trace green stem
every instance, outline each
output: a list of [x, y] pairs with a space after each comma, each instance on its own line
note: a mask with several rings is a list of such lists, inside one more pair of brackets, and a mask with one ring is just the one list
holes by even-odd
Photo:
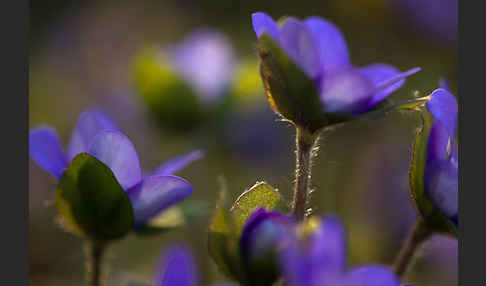
[[396, 258], [393, 267], [395, 272], [397, 276], [401, 277], [406, 274], [407, 269], [410, 267], [413, 257], [416, 252], [420, 247], [432, 234], [432, 233], [427, 227], [423, 220], [419, 219], [409, 233], [407, 238]]
[[299, 221], [304, 219], [306, 212], [306, 207], [311, 177], [311, 169], [312, 151], [317, 140], [317, 136], [311, 133], [304, 128], [296, 127], [296, 166], [295, 173], [296, 179], [294, 189], [292, 209], [291, 214]]
[[87, 242], [86, 245], [86, 278], [89, 286], [102, 286], [102, 258], [104, 253], [105, 247], [104, 243], [96, 242]]

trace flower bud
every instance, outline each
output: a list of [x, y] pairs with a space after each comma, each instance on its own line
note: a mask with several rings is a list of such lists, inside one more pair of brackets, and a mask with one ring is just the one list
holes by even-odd
[[240, 240], [240, 247], [241, 255], [246, 272], [251, 285], [269, 285], [277, 279], [279, 275], [279, 270], [278, 257], [288, 240], [288, 235], [293, 229], [294, 224], [291, 218], [274, 211], [269, 211], [261, 208], [252, 213], [243, 230]]
[[455, 97], [447, 90], [441, 88], [434, 91], [426, 104], [427, 111], [424, 115], [424, 123], [423, 128], [418, 135], [414, 147], [410, 173], [410, 184], [413, 197], [417, 207], [429, 228], [435, 231], [457, 235], [458, 217], [458, 164], [457, 147], [455, 143], [454, 136], [457, 124], [457, 113], [458, 107]]

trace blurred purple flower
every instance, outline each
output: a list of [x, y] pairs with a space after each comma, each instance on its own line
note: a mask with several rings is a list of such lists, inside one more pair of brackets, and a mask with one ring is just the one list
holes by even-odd
[[180, 44], [169, 47], [169, 57], [171, 62], [177, 73], [189, 83], [194, 89], [203, 102], [212, 103], [220, 99], [231, 80], [234, 68], [235, 55], [231, 45], [228, 39], [224, 35], [214, 31], [206, 30], [192, 33]]
[[267, 211], [263, 208], [259, 208], [252, 213], [248, 219], [243, 229], [240, 239], [240, 251], [249, 281], [251, 285], [269, 285], [276, 281], [279, 275], [279, 267], [278, 258], [281, 252], [285, 247], [289, 239], [288, 233], [293, 231], [296, 224], [292, 218], [275, 211]]
[[427, 147], [427, 153], [424, 178], [425, 182], [425, 194], [439, 209], [445, 215], [457, 225], [458, 223], [458, 153], [457, 146], [454, 139], [457, 126], [457, 118], [458, 106], [455, 97], [447, 90], [443, 88], [439, 88], [431, 93], [426, 104], [427, 110], [431, 113], [434, 118], [430, 132]]
[[137, 153], [132, 143], [119, 129], [112, 119], [96, 108], [84, 111], [79, 118], [71, 139], [67, 154], [63, 150], [58, 135], [52, 127], [42, 126], [31, 130], [29, 138], [29, 150], [32, 157], [37, 164], [59, 180], [70, 161], [79, 153], [86, 152], [100, 160], [111, 169], [119, 183], [127, 193], [130, 199], [134, 213], [135, 226], [139, 226], [145, 224], [150, 219], [162, 211], [184, 199], [193, 192], [192, 186], [186, 179], [171, 175], [202, 156], [202, 151], [194, 151], [185, 155], [177, 157], [160, 166], [154, 173], [146, 178], [142, 178], [142, 173]]
[[413, 28], [414, 33], [418, 32], [425, 33], [431, 37], [442, 41], [445, 43], [452, 44], [458, 41], [458, 0], [394, 0], [393, 2], [398, 14], [402, 15], [404, 19], [408, 20], [407, 26]]
[[266, 256], [268, 253], [279, 249], [279, 243], [288, 231], [294, 226], [294, 222], [291, 218], [276, 211], [267, 211], [263, 208], [259, 208], [252, 213], [248, 219], [242, 231], [240, 239], [240, 246], [242, 254], [247, 260], [253, 260], [253, 257], [257, 257]]
[[323, 285], [344, 286], [400, 286], [400, 281], [391, 270], [384, 266], [371, 264], [352, 268], [348, 270], [346, 264], [346, 244], [345, 231], [339, 220], [333, 217], [328, 217], [323, 219], [321, 223], [313, 227], [312, 232], [307, 239], [305, 247], [299, 239], [294, 239], [284, 250], [281, 257], [281, 263], [284, 277], [289, 286], [319, 286]]
[[330, 22], [318, 17], [309, 17], [302, 21], [292, 17], [286, 19], [280, 27], [271, 17], [264, 13], [259, 12], [252, 14], [252, 24], [258, 38], [264, 33], [268, 33], [273, 39], [314, 83], [325, 111], [331, 113], [360, 114], [371, 109], [404, 84], [406, 77], [418, 72], [419, 68], [411, 69], [403, 73], [396, 68], [387, 64], [377, 63], [362, 67], [356, 67], [351, 64], [346, 42], [344, 37], [336, 26]]
[[[182, 245], [178, 245], [170, 248], [164, 256], [156, 274], [153, 286], [194, 286], [198, 285], [197, 269], [195, 260], [190, 250]], [[236, 286], [236, 284], [230, 283], [218, 283], [213, 286]]]

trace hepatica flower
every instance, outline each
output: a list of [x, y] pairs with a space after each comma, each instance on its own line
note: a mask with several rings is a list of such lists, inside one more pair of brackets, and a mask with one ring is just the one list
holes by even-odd
[[[87, 153], [100, 161], [110, 169], [119, 185], [127, 193], [133, 212], [133, 223], [135, 227], [141, 227], [151, 218], [190, 195], [193, 191], [192, 185], [183, 178], [171, 174], [203, 156], [200, 150], [173, 159], [160, 166], [155, 172], [143, 179], [138, 156], [132, 143], [119, 129], [115, 123], [104, 113], [96, 109], [84, 111], [80, 116], [68, 147], [68, 151], [64, 152], [57, 134], [53, 128], [46, 126], [35, 128], [30, 132], [29, 147], [31, 156], [38, 165], [62, 182], [66, 183], [71, 175], [69, 168], [75, 168], [75, 161], [79, 154]], [[72, 178], [81, 180], [81, 174], [77, 174]], [[78, 183], [80, 189], [82, 183]]]
[[[411, 172], [411, 183], [412, 193], [422, 215], [432, 228], [437, 231], [446, 231], [457, 235], [458, 215], [458, 151], [455, 136], [457, 125], [457, 117], [458, 107], [456, 99], [447, 89], [439, 88], [430, 94], [426, 106], [428, 112], [425, 116], [424, 127], [415, 144]], [[445, 83], [441, 83], [441, 87], [446, 87]]]
[[259, 208], [253, 212], [246, 222], [240, 238], [240, 252], [250, 285], [268, 285], [277, 280], [279, 273], [279, 268], [278, 257], [289, 242], [289, 237], [288, 233], [293, 231], [296, 224], [292, 218], [275, 211], [267, 211], [263, 208]]
[[351, 116], [356, 116], [367, 112], [373, 109], [393, 92], [403, 85], [406, 77], [417, 72], [420, 68], [416, 68], [403, 72], [388, 64], [376, 63], [361, 67], [356, 67], [351, 64], [347, 45], [344, 37], [336, 26], [330, 22], [318, 17], [309, 17], [302, 21], [292, 17], [287, 18], [278, 23], [265, 13], [259, 12], [252, 15], [253, 28], [259, 40], [258, 50], [261, 61], [260, 71], [270, 104], [275, 111], [296, 124], [315, 129], [340, 121]]
[[199, 98], [205, 102], [212, 102], [216, 101], [222, 97], [233, 75], [234, 63], [234, 56], [232, 48], [227, 38], [223, 35], [214, 31], [201, 31], [188, 36], [183, 42], [170, 48], [169, 53], [170, 61], [177, 73], [183, 77], [195, 90]]
[[[190, 250], [186, 246], [178, 245], [168, 249], [167, 253], [163, 256], [162, 261], [157, 271], [153, 286], [195, 286], [200, 285], [198, 282], [196, 262]], [[213, 286], [236, 286], [236, 284], [230, 283], [218, 283]]]
[[444, 89], [437, 89], [430, 95], [431, 99], [426, 104], [428, 111], [434, 116], [434, 120], [429, 138], [425, 174], [425, 183], [427, 190], [428, 197], [438, 206], [441, 211], [457, 225], [458, 209], [458, 204], [457, 200], [458, 192], [458, 153], [454, 138], [457, 124], [457, 114], [458, 106], [455, 98], [451, 93]]
[[227, 90], [233, 75], [234, 63], [234, 52], [230, 43], [224, 35], [212, 30], [201, 30], [186, 37], [181, 43], [168, 46], [161, 50], [155, 51], [146, 51], [136, 60], [135, 75], [135, 86], [151, 110], [163, 124], [169, 127], [191, 127], [210, 115], [221, 106], [226, 99]]
[[384, 266], [371, 264], [348, 269], [346, 265], [346, 242], [345, 231], [339, 220], [333, 217], [326, 217], [321, 222], [312, 217], [304, 231], [310, 232], [305, 239], [296, 239], [284, 249], [281, 258], [281, 262], [284, 278], [289, 286], [324, 286], [328, 285], [337, 286], [400, 286], [400, 281], [392, 271]]

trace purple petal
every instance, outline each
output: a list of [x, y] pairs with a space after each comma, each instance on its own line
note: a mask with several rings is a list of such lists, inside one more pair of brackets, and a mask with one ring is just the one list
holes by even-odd
[[155, 175], [147, 178], [134, 187], [128, 190], [127, 193], [130, 199], [134, 213], [134, 217], [135, 225], [138, 226], [145, 224], [148, 220], [169, 207], [181, 201], [192, 193], [193, 191], [192, 185], [184, 179], [176, 176], [163, 176]]
[[230, 42], [224, 35], [214, 31], [207, 30], [194, 33], [189, 36], [180, 44], [170, 49], [170, 57], [175, 69], [195, 90], [200, 99], [207, 103], [212, 103], [220, 99], [231, 80], [233, 74], [235, 58], [234, 52]]
[[419, 67], [415, 67], [397, 75], [391, 77], [379, 83], [375, 86], [375, 93], [377, 93], [383, 91], [401, 81], [407, 77], [416, 73], [420, 71], [422, 69]]
[[280, 263], [282, 271], [282, 275], [289, 286], [314, 285], [312, 276], [313, 270], [306, 256], [307, 253], [301, 249], [300, 244], [297, 237], [295, 233], [289, 233], [290, 242], [283, 250], [280, 256]]
[[154, 286], [197, 286], [197, 277], [196, 262], [190, 251], [186, 247], [178, 245], [179, 246], [174, 246], [168, 250], [167, 254], [162, 258], [162, 262], [156, 275]]
[[452, 150], [452, 146], [453, 142], [447, 130], [440, 121], [437, 120], [433, 122], [429, 135], [427, 149], [427, 160], [428, 164], [445, 160], [450, 156]]
[[250, 263], [253, 259], [257, 259], [267, 255], [275, 255], [275, 251], [280, 248], [285, 242], [287, 235], [286, 235], [293, 226], [293, 220], [289, 217], [275, 211], [267, 211], [263, 208], [259, 208], [252, 213], [246, 222], [240, 237], [240, 247], [243, 254], [248, 260]]
[[320, 75], [321, 69], [319, 58], [319, 54], [316, 43], [310, 30], [300, 21], [294, 18], [288, 18], [283, 25], [280, 32], [280, 42], [283, 49], [290, 57], [311, 79], [315, 79]]
[[196, 161], [204, 157], [204, 152], [201, 150], [197, 150], [177, 157], [175, 157], [167, 161], [156, 169], [153, 175], [171, 175], [195, 161]]
[[430, 96], [430, 100], [427, 101], [426, 106], [428, 110], [437, 120], [441, 122], [446, 129], [449, 134], [449, 136], [454, 137], [456, 127], [457, 123], [457, 117], [458, 107], [456, 99], [451, 93], [444, 89], [435, 89]]
[[137, 154], [135, 148], [129, 139], [120, 132], [112, 131], [102, 131], [97, 135], [95, 136], [89, 148], [89, 153], [97, 158], [109, 167], [122, 187], [126, 190], [140, 182], [142, 178], [142, 174]]
[[70, 142], [68, 150], [68, 156], [70, 160], [80, 153], [84, 152], [88, 152], [88, 149], [94, 137], [101, 131], [117, 131], [120, 129], [118, 127], [111, 118], [99, 109], [88, 109], [81, 114], [78, 120]]
[[448, 217], [452, 219], [457, 225], [458, 205], [458, 172], [457, 165], [453, 162], [449, 160], [431, 163], [427, 165], [425, 174], [426, 194], [429, 199]]
[[335, 68], [346, 67], [350, 65], [350, 61], [349, 54], [345, 38], [340, 31], [334, 24], [319, 17], [310, 17], [305, 20], [305, 24], [311, 32], [318, 49], [320, 63], [322, 68], [325, 72]]
[[43, 126], [44, 127], [39, 127], [32, 130], [29, 135], [29, 150], [30, 154], [36, 163], [38, 165], [56, 178], [59, 179], [68, 164], [62, 149], [59, 138], [55, 130], [51, 127]]
[[279, 27], [277, 23], [268, 15], [265, 13], [261, 12], [257, 12], [252, 14], [252, 22], [253, 28], [258, 38], [260, 37], [262, 33], [267, 32], [274, 40], [278, 42], [279, 40]]
[[354, 114], [364, 112], [368, 110], [368, 104], [371, 99], [374, 89], [373, 83], [358, 70], [350, 68], [348, 69], [337, 70], [323, 75], [322, 85], [320, 95], [322, 104], [323, 103], [325, 112], [332, 113], [339, 113]]
[[396, 275], [390, 270], [384, 266], [374, 265], [369, 265], [355, 268], [347, 274], [344, 283], [341, 285], [352, 286], [400, 286], [400, 282]]
[[[390, 65], [380, 63], [376, 64], [369, 65], [365, 67], [360, 68], [360, 71], [376, 86], [384, 82], [401, 74], [400, 70]], [[405, 82], [405, 78], [399, 80], [395, 83], [387, 87], [381, 91], [376, 93], [372, 98], [369, 104], [370, 108], [374, 106], [380, 102], [393, 92], [401, 87]]]
[[344, 274], [346, 266], [346, 233], [339, 219], [330, 216], [323, 219], [322, 223], [319, 228], [313, 233], [309, 239], [310, 248], [309, 253], [309, 258], [312, 262], [312, 264], [315, 269], [319, 269], [319, 274], [321, 277], [318, 281], [327, 280], [326, 276], [331, 277], [339, 277]]
[[[260, 222], [270, 216], [270, 213], [266, 211], [266, 209], [262, 207], [260, 207], [253, 211], [248, 218], [243, 228], [241, 236], [241, 241], [245, 240], [246, 235], [245, 234], [252, 231]], [[243, 242], [242, 245], [247, 244]]]

